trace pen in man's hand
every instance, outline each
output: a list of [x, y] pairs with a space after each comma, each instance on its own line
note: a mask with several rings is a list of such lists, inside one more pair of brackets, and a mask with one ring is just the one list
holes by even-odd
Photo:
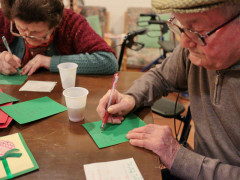
[[[12, 52], [9, 46], [5, 37], [6, 36], [2, 36], [2, 39], [5, 46], [9, 53], [12, 55]], [[19, 75], [21, 71], [18, 67], [17, 70], [17, 71]]]
[[103, 120], [102, 119], [101, 132], [102, 132], [107, 121], [109, 116], [108, 109], [111, 104], [112, 98], [114, 91], [116, 88], [116, 84], [118, 80], [119, 76], [119, 74], [117, 73], [115, 73], [113, 79], [112, 88], [111, 86], [111, 91], [109, 99], [105, 113]]

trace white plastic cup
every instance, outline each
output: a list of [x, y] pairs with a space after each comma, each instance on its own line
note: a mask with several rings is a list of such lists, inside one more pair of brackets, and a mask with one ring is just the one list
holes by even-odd
[[78, 65], [75, 63], [71, 63], [72, 62], [68, 63], [62, 63], [57, 66], [59, 70], [61, 80], [63, 89], [66, 89], [70, 87], [75, 87], [76, 78], [76, 74]]
[[65, 96], [66, 105], [68, 110], [68, 114], [70, 121], [74, 122], [78, 122], [83, 120], [84, 119], [84, 115], [86, 104], [87, 96], [89, 92], [87, 89], [80, 87], [71, 87], [69, 88], [68, 88], [63, 91], [63, 95]]

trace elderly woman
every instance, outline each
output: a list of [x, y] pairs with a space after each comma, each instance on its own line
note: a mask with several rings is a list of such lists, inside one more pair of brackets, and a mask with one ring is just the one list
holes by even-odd
[[2, 9], [0, 9], [0, 19], [1, 25], [0, 32], [0, 36], [5, 36], [9, 44], [12, 51], [12, 54], [5, 50], [3, 42], [0, 42], [0, 73], [7, 75], [17, 73], [17, 68], [22, 68], [21, 74], [25, 75], [26, 74], [31, 75], [38, 69], [42, 67], [54, 72], [58, 72], [57, 64], [65, 62], [74, 62], [78, 64], [77, 72], [81, 74], [114, 74], [117, 70], [117, 61], [113, 51], [100, 36], [97, 35], [82, 16], [71, 11], [73, 10], [65, 9], [61, 0], [46, 0], [42, 1], [36, 0], [1, 0]]

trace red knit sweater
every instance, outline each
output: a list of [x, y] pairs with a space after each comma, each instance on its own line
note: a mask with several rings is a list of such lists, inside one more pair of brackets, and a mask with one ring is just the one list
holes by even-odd
[[[94, 32], [94, 31], [90, 26], [84, 17], [76, 13], [69, 9], [64, 9], [64, 14], [61, 22], [60, 23], [59, 27], [57, 27], [56, 32], [54, 38], [54, 44], [56, 48], [61, 55], [68, 55], [73, 54], [88, 53], [90, 54], [94, 52], [99, 51], [114, 52], [100, 36]], [[15, 37], [10, 32], [10, 21], [4, 17], [2, 12], [0, 8], [0, 38], [4, 35], [9, 43], [13, 41]], [[6, 50], [2, 41], [0, 41], [0, 52]], [[18, 31], [15, 28], [14, 31]]]

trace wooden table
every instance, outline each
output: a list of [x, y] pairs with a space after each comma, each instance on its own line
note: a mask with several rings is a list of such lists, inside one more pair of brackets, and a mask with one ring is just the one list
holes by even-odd
[[[159, 161], [157, 156], [153, 153], [145, 149], [132, 146], [127, 142], [101, 149], [99, 149], [88, 133], [81, 124], [101, 120], [96, 112], [96, 108], [100, 99], [107, 91], [111, 86], [113, 75], [77, 75], [76, 86], [86, 87], [89, 91], [89, 94], [87, 100], [86, 112], [84, 121], [76, 123], [70, 122], [68, 118], [67, 111], [33, 122], [27, 124], [21, 125], [14, 121], [13, 121], [7, 129], [0, 129], [0, 136], [2, 136], [20, 132], [25, 140], [29, 148], [36, 160], [39, 166], [39, 170], [23, 175], [17, 179], [31, 180], [42, 179], [40, 180], [67, 179], [67, 180], [76, 179], [81, 180], [86, 179], [83, 167], [82, 165], [97, 162], [101, 162], [124, 159], [133, 157], [144, 179], [154, 180], [155, 179], [161, 179], [161, 173], [159, 167]], [[62, 92], [63, 90], [61, 84], [59, 73], [50, 73], [45, 71], [34, 74], [26, 80], [56, 81], [57, 84], [51, 93], [29, 92], [19, 92], [20, 85], [0, 85], [0, 87], [4, 92], [17, 98], [22, 102], [40, 97], [47, 96], [59, 103], [65, 106], [65, 101]], [[121, 93], [127, 90], [135, 79], [141, 76], [141, 72], [120, 72], [117, 88]], [[147, 123], [152, 123], [152, 116], [150, 108], [145, 108], [136, 113], [139, 117]]]

